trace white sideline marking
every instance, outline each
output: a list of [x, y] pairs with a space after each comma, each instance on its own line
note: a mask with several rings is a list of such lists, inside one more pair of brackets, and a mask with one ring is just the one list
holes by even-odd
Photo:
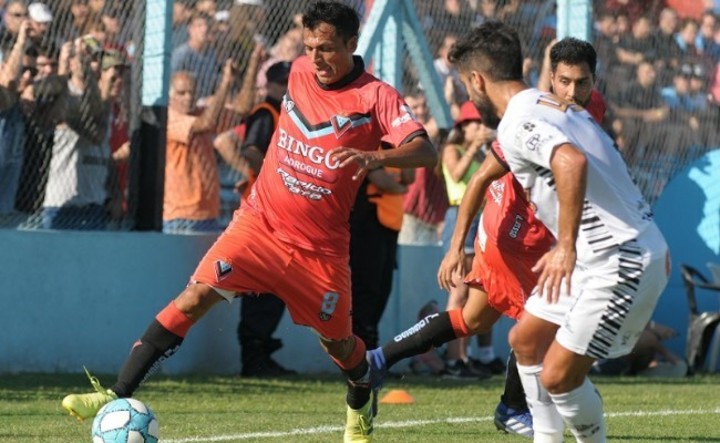
[[[317, 427], [295, 429], [288, 431], [270, 431], [202, 437], [194, 437], [175, 439], [160, 439], [164, 443], [194, 443], [219, 442], [233, 440], [244, 440], [262, 438], [288, 437], [290, 436], [324, 434], [344, 431], [344, 426], [319, 426]], [[468, 423], [493, 421], [493, 416], [484, 417], [463, 417], [427, 420], [414, 420], [390, 422], [384, 422], [376, 424], [375, 428], [404, 428], [444, 423]], [[619, 417], [639, 417], [685, 415], [720, 414], [720, 407], [712, 409], [668, 410], [652, 411], [641, 411], [606, 413], [605, 416], [610, 418]]]

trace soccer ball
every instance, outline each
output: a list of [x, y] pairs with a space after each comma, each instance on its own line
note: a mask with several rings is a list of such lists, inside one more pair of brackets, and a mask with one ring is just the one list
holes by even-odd
[[130, 398], [122, 398], [113, 401], [105, 405], [97, 414], [93, 422], [92, 431], [92, 443], [157, 443], [159, 439], [159, 424], [152, 410], [140, 401]]

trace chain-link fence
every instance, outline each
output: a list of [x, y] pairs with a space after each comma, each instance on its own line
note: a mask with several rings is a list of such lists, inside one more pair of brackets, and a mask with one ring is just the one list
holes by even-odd
[[[135, 148], [128, 143], [139, 122], [144, 1], [48, 0], [44, 3], [5, 2], [0, 38], [2, 61], [0, 105], [0, 224], [5, 227], [79, 229], [130, 229], [133, 225], [130, 160]], [[268, 67], [281, 61], [291, 61], [302, 53], [302, 29], [298, 18], [308, 0], [175, 0], [173, 7], [171, 72], [164, 216], [170, 231], [215, 230], [226, 224], [239, 201], [249, 170], [236, 154], [247, 140], [247, 118], [268, 94]], [[718, 73], [720, 34], [716, 14], [692, 7], [696, 2], [595, 0], [593, 5], [594, 43], [598, 53], [597, 85], [608, 105], [604, 126], [616, 139], [646, 196], [653, 202], [674, 173], [705, 152], [720, 145], [720, 77]], [[415, 0], [415, 11], [424, 30], [445, 97], [455, 119], [467, 95], [445, 58], [451, 44], [477, 24], [493, 19], [507, 21], [519, 31], [526, 52], [525, 77], [529, 84], [537, 85], [546, 48], [556, 35], [556, 3], [551, 0]], [[432, 117], [432, 111], [422, 107], [423, 96], [416, 63], [405, 57], [401, 89], [411, 103], [420, 102], [416, 112]], [[426, 208], [428, 219], [442, 220], [442, 180], [416, 196], [420, 200], [438, 200]], [[373, 1], [348, 0], [365, 17]], [[235, 66], [223, 68], [227, 59]]]
[[4, 2], [0, 32], [0, 51], [2, 62], [0, 84], [3, 94], [0, 115], [0, 225], [22, 228], [99, 229], [124, 226], [128, 205], [126, 194], [128, 184], [129, 134], [133, 127], [136, 84], [129, 68], [134, 55], [133, 49], [142, 21], [141, 11], [133, 10], [133, 2], [67, 1], [28, 2], [13, 0]]

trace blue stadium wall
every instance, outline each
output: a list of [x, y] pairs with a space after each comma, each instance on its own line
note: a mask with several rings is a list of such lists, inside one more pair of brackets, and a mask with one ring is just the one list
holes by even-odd
[[[0, 369], [0, 373], [31, 372], [80, 372], [83, 365], [97, 372], [116, 372], [136, 339], [159, 310], [184, 287], [195, 265], [214, 239], [209, 236], [170, 236], [157, 233], [26, 231], [0, 230]], [[678, 329], [680, 336], [668, 343], [673, 351], [683, 355], [688, 309], [678, 270], [679, 263], [688, 263], [706, 271], [705, 262], [720, 262], [720, 151], [713, 151], [679, 174], [669, 185], [656, 205], [657, 219], [670, 244], [674, 262], [670, 284], [662, 297], [654, 318]], [[239, 371], [239, 348], [236, 338], [239, 304], [218, 305], [192, 330], [179, 353], [166, 362], [162, 370], [169, 374], [196, 372], [231, 374]], [[438, 289], [435, 276], [441, 253], [438, 247], [407, 247], [399, 248], [399, 267], [391, 300], [381, 325], [382, 340], [386, 340], [415, 322], [418, 309], [431, 298], [445, 304], [446, 295]], [[275, 355], [282, 364], [306, 372], [334, 371], [333, 366], [319, 348], [315, 335], [306, 328], [294, 326], [286, 315], [276, 333], [286, 345]], [[504, 318], [496, 329], [494, 341], [497, 353], [504, 356], [508, 351], [506, 335], [512, 322]], [[718, 294], [700, 292], [701, 308], [717, 310], [720, 304]]]

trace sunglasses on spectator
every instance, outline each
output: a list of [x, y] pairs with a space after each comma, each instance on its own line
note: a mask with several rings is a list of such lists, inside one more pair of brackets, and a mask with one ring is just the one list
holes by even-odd
[[8, 12], [8, 16], [9, 15], [16, 18], [28, 17], [28, 13], [26, 12]]

